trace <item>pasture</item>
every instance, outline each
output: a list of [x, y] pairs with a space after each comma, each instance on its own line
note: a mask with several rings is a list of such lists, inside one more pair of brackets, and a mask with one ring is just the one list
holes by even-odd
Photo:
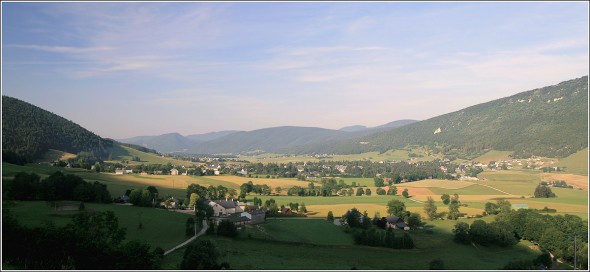
[[[185, 236], [185, 223], [187, 218], [191, 216], [186, 214], [160, 209], [137, 207], [127, 205], [107, 204], [85, 203], [85, 209], [88, 211], [113, 211], [118, 218], [119, 226], [126, 229], [126, 241], [135, 240], [143, 241], [151, 245], [152, 249], [159, 246], [166, 250], [171, 248], [187, 239]], [[65, 212], [55, 211], [54, 208], [48, 205], [43, 201], [18, 201], [14, 204], [4, 208], [8, 208], [21, 224], [31, 227], [34, 226], [41, 226], [46, 222], [52, 222], [59, 226], [65, 225], [71, 221], [71, 218], [75, 212]], [[140, 220], [142, 224], [142, 229], [138, 228]]]
[[589, 166], [588, 161], [588, 148], [585, 148], [567, 157], [560, 160], [556, 165], [560, 167], [566, 167], [565, 172], [569, 173], [581, 175], [588, 176], [588, 170]]
[[482, 163], [483, 164], [487, 164], [492, 161], [494, 161], [511, 160], [510, 155], [514, 152], [510, 151], [506, 151], [490, 150], [484, 154], [474, 159], [473, 160], [473, 161]]
[[[128, 161], [128, 165], [153, 164], [160, 164], [164, 165], [170, 162], [174, 165], [190, 166], [194, 164], [193, 162], [180, 160], [159, 156], [155, 154], [143, 152], [126, 146], [115, 145], [111, 148], [112, 156], [112, 160], [106, 162], [112, 162], [114, 163], [124, 161]], [[132, 161], [133, 156], [139, 157], [140, 161]]]
[[[457, 221], [439, 221], [427, 222], [433, 226], [432, 231], [419, 230], [410, 232], [416, 245], [416, 249], [404, 250], [352, 245], [350, 235], [322, 220], [310, 220], [302, 219], [282, 220], [272, 219], [260, 226], [282, 232], [279, 236], [270, 239], [254, 237], [255, 228], [243, 231], [238, 238], [233, 240], [214, 236], [206, 236], [198, 239], [212, 239], [221, 253], [220, 262], [226, 261], [231, 265], [231, 269], [246, 270], [304, 270], [308, 269], [319, 270], [347, 270], [353, 268], [365, 270], [427, 270], [429, 261], [436, 258], [443, 259], [446, 269], [459, 270], [493, 270], [501, 268], [509, 261], [534, 258], [540, 253], [532, 248], [530, 243], [523, 241], [511, 248], [486, 247], [474, 247], [470, 245], [462, 245], [452, 242], [451, 230]], [[163, 269], [175, 269], [182, 258], [182, 251], [165, 256]], [[303, 234], [305, 229], [313, 229], [319, 232], [328, 231], [339, 244], [334, 244], [332, 238], [320, 237], [315, 233], [305, 233], [315, 238], [304, 237], [302, 241], [290, 235]], [[474, 220], [461, 220], [469, 224]], [[401, 235], [402, 231], [395, 231], [395, 235]], [[490, 217], [483, 220], [494, 220]]]

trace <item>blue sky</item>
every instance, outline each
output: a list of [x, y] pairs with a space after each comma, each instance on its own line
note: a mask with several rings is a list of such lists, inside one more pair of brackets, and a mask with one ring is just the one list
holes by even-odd
[[300, 2], [296, 3], [196, 2], [156, 3], [94, 2], [2, 3], [2, 93], [29, 102], [73, 121], [103, 137], [120, 138], [176, 132], [185, 135], [224, 130], [247, 130], [286, 125], [321, 127], [335, 129], [350, 125], [376, 126], [399, 119], [423, 120], [470, 106], [533, 89], [588, 75], [588, 2], [372, 2]]

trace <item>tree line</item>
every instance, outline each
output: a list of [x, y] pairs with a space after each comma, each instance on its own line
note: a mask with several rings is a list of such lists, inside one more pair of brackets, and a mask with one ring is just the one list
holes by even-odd
[[72, 174], [65, 175], [60, 171], [56, 171], [48, 177], [42, 180], [37, 174], [33, 173], [20, 172], [15, 175], [14, 179], [3, 182], [3, 191], [8, 199], [19, 200], [43, 200], [47, 201], [68, 200], [102, 203], [111, 203], [112, 199], [106, 185], [96, 181], [92, 183], [86, 181], [80, 177]]
[[135, 240], [124, 242], [127, 230], [119, 227], [118, 219], [112, 211], [100, 212], [82, 212], [73, 216], [72, 221], [61, 228], [50, 223], [40, 227], [25, 227], [7, 210], [3, 210], [2, 227], [3, 248], [10, 249], [3, 251], [2, 262], [24, 269], [58, 270], [63, 269], [86, 270], [143, 270], [158, 269], [164, 253], [163, 249], [159, 247], [152, 249], [148, 244]]

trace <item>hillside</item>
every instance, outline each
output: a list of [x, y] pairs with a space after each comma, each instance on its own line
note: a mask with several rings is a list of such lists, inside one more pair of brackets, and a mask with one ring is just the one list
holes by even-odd
[[199, 144], [187, 152], [192, 153], [202, 154], [209, 153], [234, 153], [252, 151], [259, 151], [279, 153], [289, 153], [299, 147], [316, 143], [344, 139], [347, 137], [353, 137], [354, 133], [320, 128], [284, 126], [285, 127], [278, 127], [262, 129], [244, 132], [238, 132], [210, 141]]
[[514, 151], [515, 156], [537, 155], [551, 157], [565, 157], [587, 146], [588, 136], [588, 75], [580, 78], [563, 82], [555, 85], [524, 92], [508, 97], [480, 104], [450, 113], [388, 131], [350, 141], [344, 141], [332, 146], [324, 146], [323, 151], [345, 154], [372, 151], [383, 151], [411, 145], [443, 146], [443, 151], [456, 150], [464, 154], [480, 154], [491, 149], [502, 151]]
[[7, 96], [2, 96], [2, 138], [3, 160], [21, 159], [25, 159], [29, 161], [39, 158], [50, 149], [58, 150], [76, 154], [82, 151], [90, 152], [99, 157], [106, 157], [108, 154], [108, 150], [113, 144], [112, 140], [104, 139], [82, 127], [64, 118], [26, 102]]
[[177, 133], [170, 133], [157, 136], [139, 136], [131, 138], [125, 139], [119, 139], [118, 142], [133, 144], [156, 150], [162, 153], [181, 152], [185, 151], [192, 146], [194, 142], [181, 135]]
[[560, 160], [556, 165], [560, 167], [566, 167], [565, 172], [570, 173], [582, 175], [588, 175], [588, 170], [589, 166], [588, 161], [588, 148], [579, 151], [571, 155]]

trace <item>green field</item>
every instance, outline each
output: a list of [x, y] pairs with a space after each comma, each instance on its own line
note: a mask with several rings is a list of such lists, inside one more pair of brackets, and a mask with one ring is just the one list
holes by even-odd
[[566, 173], [570, 173], [583, 175], [588, 176], [588, 166], [589, 168], [588, 159], [588, 148], [585, 148], [567, 157], [560, 160], [556, 165], [562, 167], [566, 167]]
[[253, 238], [291, 242], [297, 242], [321, 245], [352, 245], [353, 241], [352, 237], [341, 231], [339, 227], [323, 219], [278, 218], [269, 218], [265, 224], [256, 225], [251, 228], [247, 228], [243, 236], [249, 235]]
[[[166, 250], [171, 248], [187, 239], [185, 236], [185, 224], [186, 220], [190, 215], [159, 209], [129, 206], [128, 205], [106, 204], [85, 203], [85, 210], [104, 211], [110, 210], [114, 212], [117, 217], [119, 222], [119, 227], [126, 228], [126, 239], [127, 241], [136, 239], [148, 243], [154, 248], [159, 246]], [[57, 226], [63, 226], [71, 221], [71, 216], [76, 212], [67, 212], [55, 211], [53, 207], [49, 206], [43, 201], [18, 201], [13, 205], [7, 207], [16, 217], [19, 222], [26, 226], [41, 226], [43, 222], [50, 221], [54, 222]], [[140, 219], [143, 227], [143, 229], [138, 228]]]
[[[129, 162], [129, 165], [152, 164], [160, 164], [164, 165], [170, 162], [174, 165], [179, 165], [190, 166], [194, 164], [193, 162], [174, 159], [172, 158], [168, 158], [156, 155], [157, 154], [143, 152], [126, 146], [114, 145], [111, 149], [112, 156], [112, 160], [107, 162], [119, 162], [124, 160]], [[131, 160], [134, 155], [140, 158], [139, 162]]]
[[[438, 158], [440, 159], [444, 158], [440, 155], [429, 154], [428, 150], [421, 148], [407, 148], [402, 150], [390, 150], [383, 153], [375, 152], [368, 152], [359, 154], [341, 155], [333, 155], [332, 157], [324, 158], [320, 158], [313, 156], [274, 154], [269, 153], [253, 156], [241, 156], [240, 159], [255, 163], [273, 163], [308, 162], [331, 161], [405, 161], [411, 159], [414, 161], [431, 161]], [[421, 157], [410, 158], [408, 153], [413, 153]]]
[[472, 160], [476, 162], [480, 162], [483, 164], [487, 164], [491, 161], [499, 161], [512, 159], [510, 157], [510, 155], [514, 152], [510, 151], [505, 151], [491, 150], [476, 158]]
[[[260, 225], [267, 229], [273, 228], [273, 232], [283, 232], [272, 239], [257, 239], [255, 235], [248, 236], [255, 228], [246, 230], [235, 240], [213, 237], [204, 237], [198, 239], [213, 239], [221, 253], [220, 261], [226, 261], [231, 265], [231, 269], [248, 270], [262, 270], [266, 269], [281, 270], [347, 270], [353, 268], [367, 270], [427, 270], [429, 261], [436, 258], [443, 259], [446, 269], [459, 270], [494, 270], [500, 268], [510, 261], [533, 258], [540, 253], [529, 248], [531, 244], [524, 241], [511, 248], [487, 247], [477, 247], [462, 245], [452, 242], [451, 230], [457, 221], [435, 221], [433, 231], [410, 231], [416, 245], [416, 249], [404, 250], [352, 245], [350, 235], [322, 220], [314, 220], [298, 219], [277, 221], [273, 221]], [[182, 258], [182, 251], [166, 256], [163, 269], [175, 269]], [[333, 232], [327, 236], [341, 237], [343, 238], [326, 238], [310, 232], [311, 239], [305, 235], [304, 240], [297, 240], [295, 235], [304, 233], [307, 228], [321, 232], [326, 231]], [[395, 231], [396, 235], [401, 235], [403, 231]], [[334, 244], [333, 239], [337, 240], [340, 244]], [[474, 220], [463, 220], [468, 223]], [[494, 220], [489, 217], [484, 220]]]

